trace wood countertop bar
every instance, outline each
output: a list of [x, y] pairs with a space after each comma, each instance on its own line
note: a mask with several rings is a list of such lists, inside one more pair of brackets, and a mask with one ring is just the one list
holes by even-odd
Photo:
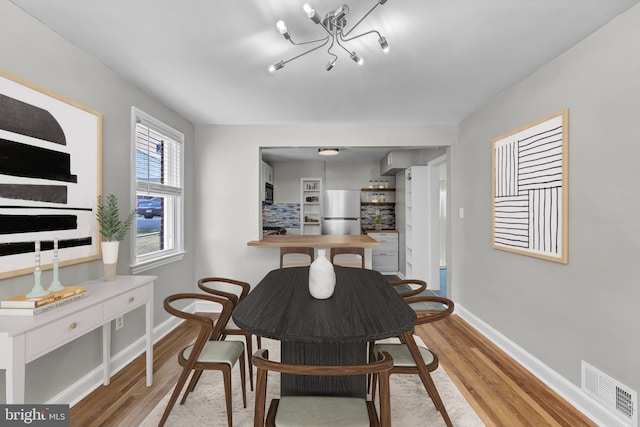
[[369, 248], [380, 245], [379, 242], [367, 235], [265, 235], [261, 240], [251, 241], [247, 243], [248, 246], [277, 247], [346, 247], [358, 247]]

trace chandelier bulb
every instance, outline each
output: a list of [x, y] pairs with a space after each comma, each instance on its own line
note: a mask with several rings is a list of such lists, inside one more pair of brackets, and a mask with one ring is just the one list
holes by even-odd
[[304, 12], [307, 14], [308, 18], [312, 20], [315, 24], [319, 24], [321, 22], [321, 18], [320, 17], [312, 7], [309, 3], [304, 3], [303, 8]]
[[364, 61], [363, 57], [362, 57], [355, 52], [352, 52], [350, 56], [352, 60], [358, 64], [359, 66], [363, 65]]
[[288, 30], [284, 21], [280, 20], [278, 20], [276, 24], [276, 27], [279, 32], [283, 35], [285, 35], [286, 34]]
[[329, 71], [334, 67], [336, 60], [335, 58], [331, 60], [326, 64], [326, 70]]
[[315, 13], [315, 11], [309, 3], [304, 3], [303, 5], [303, 9], [306, 14], [310, 16], [311, 15], [314, 13]]
[[284, 60], [283, 62], [282, 60], [277, 63], [273, 64], [268, 67], [268, 71], [271, 73], [273, 73], [278, 70], [284, 67]]
[[380, 45], [382, 49], [385, 54], [389, 53], [390, 47], [389, 49], [389, 45], [385, 37], [381, 36], [378, 42], [379, 42]]
[[349, 13], [349, 7], [345, 4], [342, 5], [342, 6], [337, 9], [334, 13], [334, 22], [339, 22], [344, 18], [347, 13]]

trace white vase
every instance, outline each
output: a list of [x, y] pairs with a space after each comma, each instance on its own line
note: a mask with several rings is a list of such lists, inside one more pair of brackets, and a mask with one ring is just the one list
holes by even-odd
[[117, 265], [119, 246], [119, 241], [109, 241], [105, 242], [101, 242], [103, 264], [104, 274], [104, 281], [111, 281], [115, 280], [116, 276]]
[[335, 287], [336, 281], [335, 273], [333, 264], [326, 258], [326, 250], [319, 248], [317, 257], [310, 266], [309, 271], [309, 291], [312, 296], [317, 299], [328, 299], [333, 295]]

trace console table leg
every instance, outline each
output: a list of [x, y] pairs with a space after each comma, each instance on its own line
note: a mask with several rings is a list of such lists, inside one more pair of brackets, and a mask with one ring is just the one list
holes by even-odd
[[102, 326], [103, 344], [103, 385], [110, 385], [110, 358], [111, 350], [110, 352], [111, 342], [111, 322], [107, 322]]
[[153, 309], [152, 302], [154, 301], [153, 294], [153, 286], [149, 285], [149, 297], [145, 308], [146, 312], [146, 384], [148, 387], [152, 387], [153, 377]]
[[6, 404], [23, 404], [25, 400], [25, 369], [24, 336], [20, 335], [6, 340], [2, 340], [2, 344], [7, 345], [10, 356], [6, 359], [5, 372]]

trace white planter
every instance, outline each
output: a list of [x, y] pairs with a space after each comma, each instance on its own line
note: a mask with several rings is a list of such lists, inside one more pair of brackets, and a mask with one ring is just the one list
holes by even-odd
[[119, 241], [109, 241], [105, 242], [101, 242], [102, 254], [104, 273], [104, 281], [111, 281], [115, 280], [116, 276], [117, 265], [119, 246]]
[[309, 290], [311, 295], [317, 299], [329, 299], [333, 294], [335, 289], [336, 279], [333, 265], [326, 257], [326, 250], [322, 249], [318, 249], [318, 256], [309, 267]]

